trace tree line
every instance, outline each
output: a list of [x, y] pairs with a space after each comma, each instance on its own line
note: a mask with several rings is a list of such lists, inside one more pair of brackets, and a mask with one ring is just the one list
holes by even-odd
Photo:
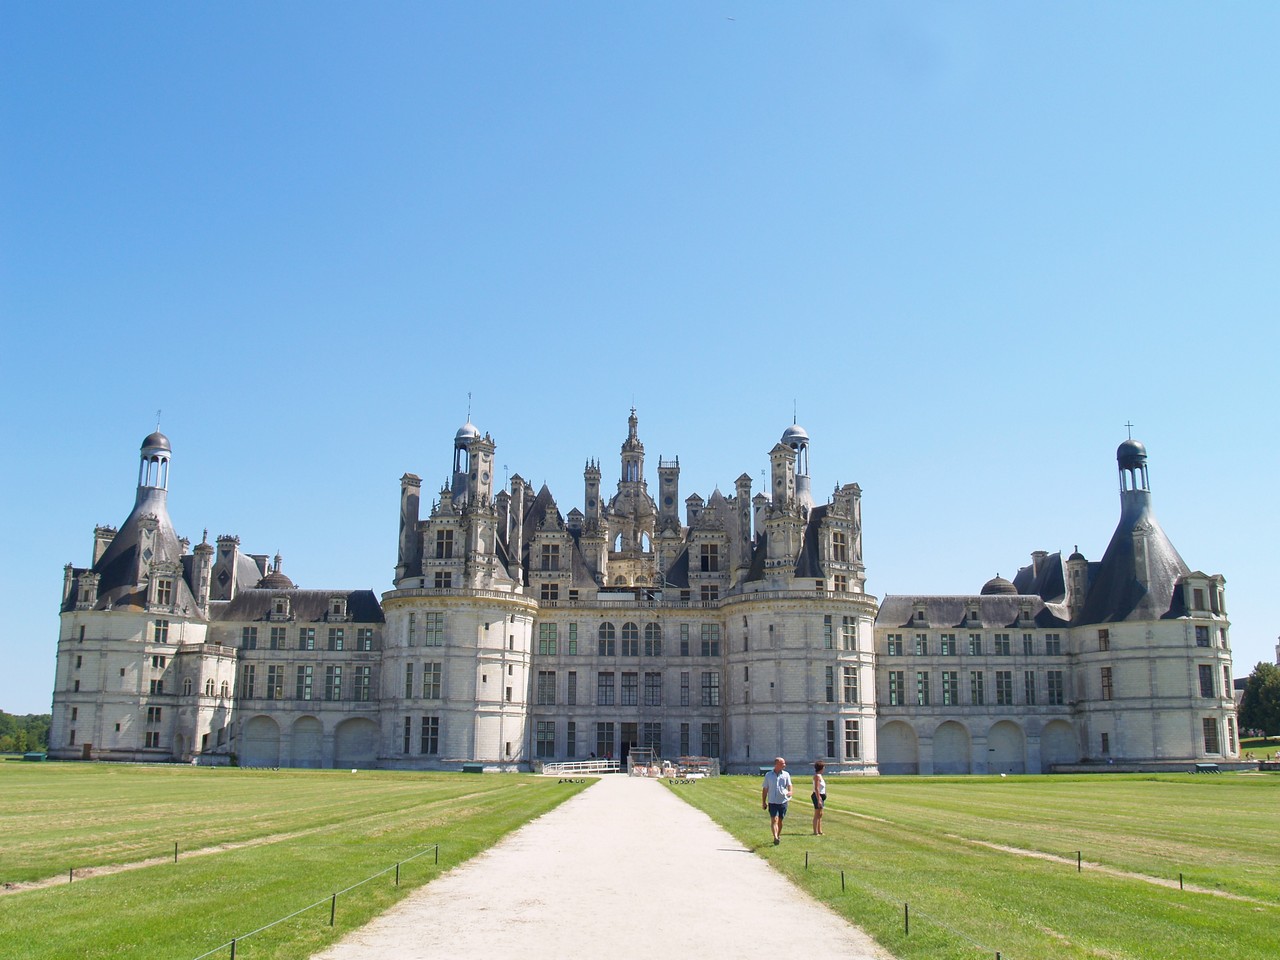
[[1247, 679], [1239, 707], [1239, 725], [1242, 735], [1251, 736], [1263, 735], [1268, 737], [1280, 735], [1280, 666], [1260, 661]]
[[0, 710], [0, 753], [18, 753], [47, 750], [51, 720], [51, 714], [31, 715], [12, 715]]

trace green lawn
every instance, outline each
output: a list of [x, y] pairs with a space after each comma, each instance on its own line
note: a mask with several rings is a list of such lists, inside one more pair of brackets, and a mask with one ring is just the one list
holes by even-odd
[[[811, 837], [808, 777], [796, 777], [797, 804], [778, 847], [771, 846], [765, 814], [759, 810], [760, 778], [723, 777], [676, 789], [677, 795], [705, 811], [775, 867], [873, 935], [900, 958], [969, 958], [1002, 956], [1006, 960], [1077, 958], [1215, 958], [1274, 960], [1280, 950], [1280, 777], [1252, 775], [1181, 775], [1131, 776], [828, 779], [830, 799], [822, 837]], [[1178, 890], [1180, 872], [1184, 883], [1210, 892]], [[909, 904], [910, 934], [904, 933], [904, 904]], [[1076, 872], [1077, 851], [1086, 865]]]
[[[0, 883], [25, 884], [56, 877], [54, 885], [0, 895], [0, 954], [8, 960], [51, 960], [55, 958], [191, 958], [338, 892], [404, 860], [398, 888], [392, 871], [338, 897], [334, 927], [329, 926], [329, 903], [237, 944], [237, 960], [303, 958], [371, 919], [415, 888], [493, 844], [499, 838], [586, 787], [537, 777], [364, 771], [278, 771], [118, 765], [0, 762]], [[160, 861], [137, 869], [68, 880], [68, 871], [153, 860]], [[409, 859], [439, 843], [439, 865], [434, 851]]]

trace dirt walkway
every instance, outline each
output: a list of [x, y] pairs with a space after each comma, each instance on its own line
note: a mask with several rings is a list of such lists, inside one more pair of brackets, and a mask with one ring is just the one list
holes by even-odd
[[[437, 879], [312, 960], [430, 960], [467, 953], [539, 960], [598, 951], [618, 960], [692, 951], [703, 958], [740, 958], [775, 952], [811, 960], [889, 960], [867, 935], [796, 888], [700, 812], [679, 800], [658, 782], [611, 775], [518, 831], [485, 853]], [[761, 813], [761, 835], [769, 829]]]

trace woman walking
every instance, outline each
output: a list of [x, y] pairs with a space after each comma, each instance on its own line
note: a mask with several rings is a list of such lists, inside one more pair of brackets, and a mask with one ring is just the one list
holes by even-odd
[[814, 835], [823, 835], [822, 826], [822, 820], [826, 799], [826, 785], [823, 773], [825, 765], [823, 761], [814, 762], [813, 789], [811, 797], [814, 808], [812, 826]]

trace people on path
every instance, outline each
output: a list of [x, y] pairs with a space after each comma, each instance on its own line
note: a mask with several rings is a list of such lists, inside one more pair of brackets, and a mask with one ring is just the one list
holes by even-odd
[[765, 774], [762, 792], [762, 808], [768, 811], [770, 817], [774, 845], [779, 845], [782, 826], [793, 791], [791, 777], [785, 769], [786, 761], [781, 757], [775, 757], [772, 771]]
[[826, 785], [823, 773], [825, 766], [824, 761], [815, 761], [814, 766], [812, 801], [814, 808], [812, 827], [814, 835], [823, 835], [822, 826], [822, 819], [826, 801]]

